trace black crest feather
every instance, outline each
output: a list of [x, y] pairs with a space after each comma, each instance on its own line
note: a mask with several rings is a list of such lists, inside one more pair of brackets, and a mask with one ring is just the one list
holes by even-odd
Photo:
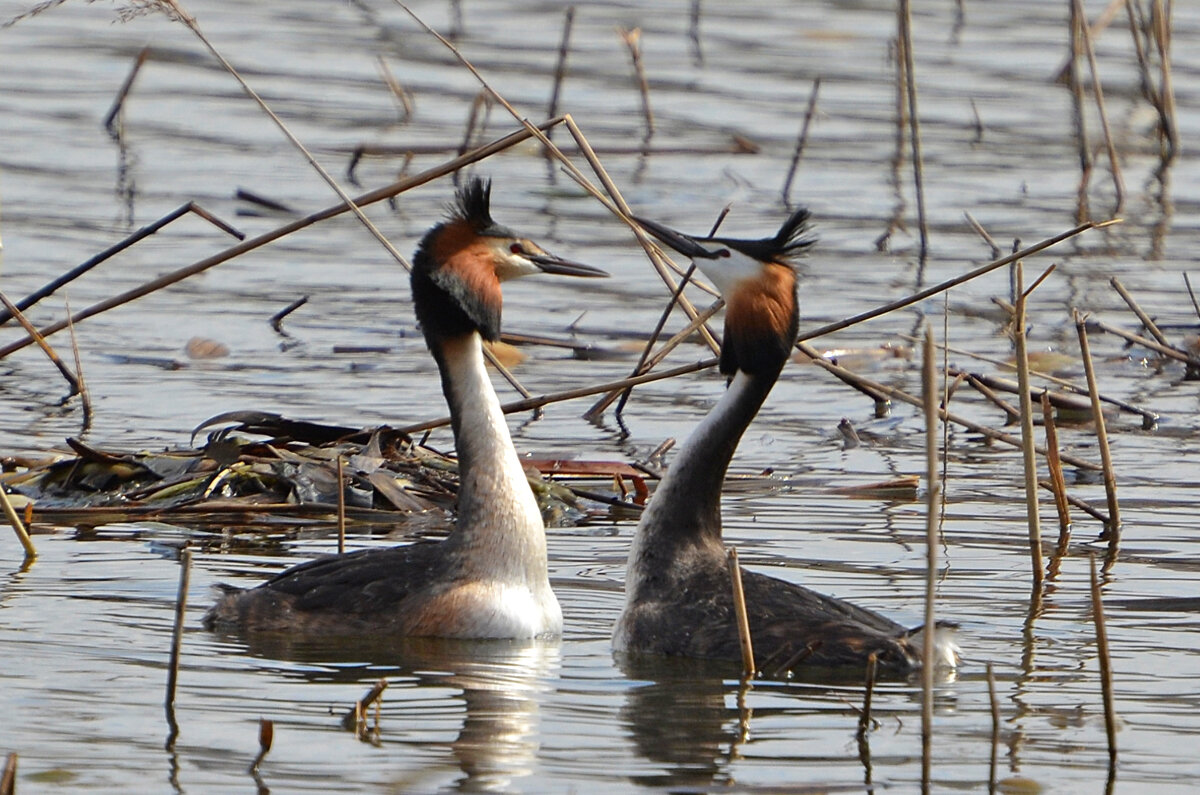
[[473, 177], [456, 193], [456, 201], [451, 213], [456, 217], [469, 222], [478, 232], [496, 226], [490, 214], [490, 202], [491, 180]]

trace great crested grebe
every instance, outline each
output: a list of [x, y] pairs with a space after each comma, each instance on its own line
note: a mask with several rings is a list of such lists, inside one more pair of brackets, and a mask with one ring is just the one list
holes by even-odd
[[549, 584], [544, 522], [514, 446], [483, 360], [482, 341], [499, 338], [502, 301], [501, 281], [537, 273], [603, 277], [605, 272], [553, 256], [528, 239], [494, 222], [490, 214], [490, 182], [474, 179], [460, 190], [449, 218], [425, 233], [416, 252], [411, 280], [415, 312], [439, 371], [451, 415], [460, 474], [456, 525], [446, 539], [319, 558], [293, 567], [251, 590], [229, 589], [203, 619], [207, 628], [337, 635], [417, 636], [461, 638], [526, 638], [556, 635], [562, 630], [561, 608]]
[[[720, 497], [723, 480], [739, 440], [770, 392], [791, 352], [798, 333], [797, 279], [792, 262], [815, 241], [805, 236], [809, 215], [803, 208], [791, 214], [774, 237], [758, 240], [689, 237], [653, 222], [637, 219], [651, 234], [680, 253], [689, 256], [713, 282], [727, 302], [720, 370], [729, 380], [727, 391], [682, 446], [640, 520], [627, 564], [626, 603], [614, 629], [615, 651], [736, 661], [741, 656], [726, 555], [722, 540]], [[881, 667], [903, 672], [921, 666], [922, 641], [918, 634], [874, 612], [786, 581], [745, 570], [741, 574], [753, 646], [760, 663], [768, 658], [785, 667], [864, 665], [871, 652]], [[955, 665], [958, 651], [948, 636], [940, 632], [937, 665]]]

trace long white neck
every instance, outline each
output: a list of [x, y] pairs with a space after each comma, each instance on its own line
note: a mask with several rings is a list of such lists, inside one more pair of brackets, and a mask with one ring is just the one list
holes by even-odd
[[479, 334], [473, 333], [440, 342], [438, 356], [445, 395], [452, 414], [460, 477], [455, 542], [463, 547], [480, 549], [482, 554], [462, 556], [463, 566], [480, 566], [480, 575], [519, 583], [548, 583], [544, 524], [535, 498], [510, 437], [503, 413], [486, 369]]

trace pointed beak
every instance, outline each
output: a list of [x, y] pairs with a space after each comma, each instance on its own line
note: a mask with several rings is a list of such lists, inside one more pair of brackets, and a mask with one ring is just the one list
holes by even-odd
[[539, 254], [527, 254], [527, 258], [532, 262], [544, 273], [582, 277], [608, 277], [608, 272], [586, 265], [572, 261], [563, 259], [548, 253], [544, 252]]
[[671, 229], [656, 222], [636, 216], [632, 216], [644, 229], [664, 244], [678, 252], [693, 259], [716, 259], [723, 256], [728, 256], [728, 252], [724, 248], [710, 249], [706, 248], [696, 239], [683, 233]]

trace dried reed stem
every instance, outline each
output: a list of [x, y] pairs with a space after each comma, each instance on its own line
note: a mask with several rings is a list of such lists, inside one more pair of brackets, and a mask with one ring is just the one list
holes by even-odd
[[259, 733], [258, 737], [259, 745], [259, 750], [256, 756], [248, 768], [248, 772], [252, 774], [257, 772], [262, 762], [271, 749], [273, 742], [273, 721], [269, 719], [259, 718]]
[[727, 564], [730, 575], [734, 607], [743, 662], [743, 675], [748, 678], [754, 676], [756, 672], [751, 635], [737, 551], [735, 547], [731, 547], [727, 554]]
[[14, 530], [24, 550], [26, 562], [37, 558], [37, 552], [24, 524], [18, 515], [9, 499], [7, 492], [0, 485], [0, 504], [7, 519]]
[[990, 234], [969, 212], [965, 212], [964, 214], [969, 224], [976, 233], [987, 243], [991, 250], [992, 257], [996, 258], [1001, 256], [1002, 250]]
[[1200, 359], [1176, 348], [1162, 344], [1142, 336], [1128, 332], [1104, 322], [1089, 318], [1086, 323], [1093, 328], [1114, 335], [1152, 351], [1185, 364], [1189, 370], [1200, 370]]
[[343, 728], [357, 730], [362, 716], [366, 715], [366, 710], [379, 698], [388, 686], [388, 679], [380, 678], [351, 708], [343, 718], [342, 724]]
[[288, 305], [283, 309], [273, 315], [270, 320], [271, 327], [278, 333], [284, 336], [289, 336], [282, 326], [283, 320], [308, 302], [309, 296], [303, 296]]
[[1185, 286], [1194, 309], [1199, 319], [1200, 317], [1200, 302], [1198, 302], [1195, 294], [1191, 285], [1188, 273], [1186, 271], [1182, 274], [1185, 282]]
[[971, 373], [964, 373], [967, 383], [1004, 412], [1006, 416], [1005, 424], [1007, 425], [1019, 420], [1021, 415], [1019, 410], [1003, 399], [978, 376]]
[[[245, 241], [184, 267], [163, 275], [125, 292], [92, 305], [75, 314], [74, 320], [78, 322], [137, 299], [228, 261], [240, 255], [273, 242], [294, 232], [348, 211], [349, 207], [344, 203], [338, 203]], [[352, 203], [360, 208], [394, 196], [454, 172], [466, 165], [476, 162], [527, 140], [533, 135], [527, 128], [509, 134], [473, 151], [413, 176], [405, 178], [355, 197]], [[34, 338], [27, 336], [0, 349], [0, 360], [33, 343]], [[66, 321], [60, 321], [41, 328], [40, 333], [47, 337], [63, 329], [68, 325]], [[542, 123], [539, 128], [547, 128], [562, 123], [563, 119], [553, 119]]]
[[1048, 574], [1052, 578], [1056, 577], [1062, 559], [1068, 551], [1071, 531], [1071, 521], [1065, 480], [1059, 455], [1059, 445], [1054, 413], [1047, 390], [1041, 393], [1041, 403], [1046, 441], [1046, 458], [1050, 476], [1049, 481], [1055, 500], [1056, 509], [1059, 520], [1059, 535], [1055, 552], [1051, 560]]
[[1088, 188], [1093, 168], [1092, 154], [1087, 131], [1083, 89], [1078, 70], [1079, 53], [1082, 43], [1082, 29], [1087, 23], [1074, 2], [1069, 4], [1070, 50], [1068, 60], [1063, 69], [1071, 92], [1073, 119], [1075, 123], [1077, 150], [1081, 171], [1080, 183], [1077, 188], [1077, 220], [1082, 221], [1090, 216], [1088, 197]]
[[[390, 69], [384, 57], [381, 55], [376, 58], [380, 74], [385, 83], [402, 111], [400, 119], [401, 123], [409, 121], [414, 111], [413, 96], [398, 81]], [[550, 116], [555, 115], [551, 112]]]
[[[145, 226], [67, 272], [61, 275], [16, 303], [17, 308], [25, 310], [108, 259], [158, 231], [183, 215], [191, 213], [200, 217], [239, 240], [244, 240], [245, 234], [218, 218], [194, 202], [189, 202], [159, 219]], [[6, 323], [14, 317], [10, 311], [2, 311], [0, 315], [0, 324]]]
[[1093, 412], [1099, 450], [1101, 457], [1110, 523], [1107, 528], [1109, 536], [1109, 549], [1114, 552], [1119, 546], [1120, 529], [1121, 525], [1117, 497], [1115, 477], [1106, 429], [1105, 421], [1098, 397], [1099, 393], [1087, 335], [1085, 316], [1075, 310], [1074, 315], [1086, 377], [1093, 404]]
[[190, 571], [192, 559], [192, 551], [186, 547], [180, 551], [180, 576], [174, 615], [174, 623], [170, 653], [165, 703], [169, 721], [174, 732], [174, 706], [182, 639], [190, 577]]
[[1028, 361], [1025, 332], [1027, 293], [1024, 289], [1023, 266], [1019, 260], [1016, 264], [1017, 294], [1013, 327], [1018, 380], [1020, 389], [1021, 433], [1027, 517], [1034, 592], [1041, 592], [1043, 580], [1042, 554], [1038, 502], [1038, 488], [1037, 467], [1034, 445], [1034, 428], [1032, 404], [1029, 383]]
[[[68, 324], [68, 330], [75, 366], [75, 372], [77, 376], [77, 384], [80, 397], [83, 416], [82, 431], [89, 429], [91, 425], [93, 414], [92, 404], [89, 391], [83, 373], [82, 360], [74, 327], [69, 299], [64, 298], [64, 307]], [[27, 507], [32, 508], [32, 503]]]
[[[1068, 493], [1066, 496], [1067, 503], [1072, 507], [1079, 509], [1104, 525], [1108, 526], [1109, 520], [1106, 514], [1083, 500], [1073, 496]], [[1055, 488], [1049, 479], [1039, 480], [1039, 486], [1044, 489], [1054, 494]]]
[[1014, 262], [1032, 255], [1088, 230], [1104, 227], [1120, 221], [1111, 220], [1103, 222], [1086, 222], [1058, 235], [1046, 239], [958, 276], [927, 288], [909, 296], [845, 319], [831, 323], [803, 333], [798, 337], [801, 342], [829, 334], [922, 301], [932, 296]]
[[47, 357], [68, 383], [72, 395], [79, 392], [80, 384], [78, 377], [70, 369], [21, 311], [4, 293], [0, 291], [0, 301], [6, 309], [19, 323], [44, 352]]
[[939, 398], [936, 375], [936, 353], [932, 330], [927, 324], [924, 337], [922, 369], [925, 433], [926, 477], [926, 578], [922, 665], [922, 780], [928, 782], [931, 775], [931, 759], [933, 724], [933, 692], [935, 669], [936, 628], [935, 607], [937, 576], [938, 524], [941, 489], [938, 458], [938, 418]]
[[1116, 723], [1110, 654], [1100, 587], [1094, 555], [1090, 557], [1090, 581], [1093, 615], [1095, 624], [1099, 665], [1105, 716], [1105, 725], [1110, 763], [1115, 763], [1117, 756]]
[[1164, 346], [1172, 347], [1169, 342], [1151, 318], [1142, 310], [1136, 301], [1119, 280], [1115, 276], [1110, 278], [1110, 284], [1118, 293], [1137, 317], [1147, 331], [1157, 342]]
[[987, 662], [986, 667], [986, 675], [991, 717], [991, 746], [989, 772], [989, 792], [995, 792], [1001, 724], [1000, 717], [1000, 711], [992, 662]]
[[646, 124], [645, 142], [649, 142], [655, 131], [655, 122], [649, 99], [649, 87], [643, 63], [640, 42], [642, 32], [640, 28], [626, 29], [621, 28], [618, 32], [629, 51], [642, 102], [643, 114]]
[[859, 721], [857, 733], [859, 738], [863, 738], [870, 732], [873, 692], [876, 680], [877, 656], [875, 652], [871, 652], [868, 656], [866, 666], [863, 703], [862, 709], [859, 715]]
[[1120, 212], [1123, 206], [1125, 190], [1118, 156], [1110, 128], [1090, 30], [1086, 23], [1081, 0], [1071, 0], [1076, 15], [1080, 22], [1078, 28], [1091, 71], [1093, 92], [1098, 111], [1116, 197], [1116, 203], [1113, 211], [1114, 215]]
[[[571, 6], [566, 9], [556, 65], [551, 95], [548, 105], [547, 116], [552, 117], [557, 116], [561, 89], [566, 75], [567, 63], [570, 47], [570, 41], [576, 10], [575, 6]], [[547, 139], [552, 137], [553, 129], [547, 132]]]
[[907, 96], [913, 171], [920, 240], [919, 259], [923, 263], [927, 257], [929, 241], [923, 182], [923, 163], [914, 62], [913, 45], [911, 29], [911, 5], [909, 0], [899, 0], [899, 50], [898, 57], [902, 58]]
[[815, 114], [815, 110], [821, 83], [821, 79], [819, 76], [814, 80], [808, 101], [806, 110], [789, 167], [782, 190], [782, 199], [785, 206], [792, 207], [790, 197], [793, 180], [807, 143], [810, 126]]
[[0, 771], [0, 795], [15, 795], [15, 781], [18, 764], [18, 755], [14, 752], [9, 752], [6, 757], [2, 771]]

